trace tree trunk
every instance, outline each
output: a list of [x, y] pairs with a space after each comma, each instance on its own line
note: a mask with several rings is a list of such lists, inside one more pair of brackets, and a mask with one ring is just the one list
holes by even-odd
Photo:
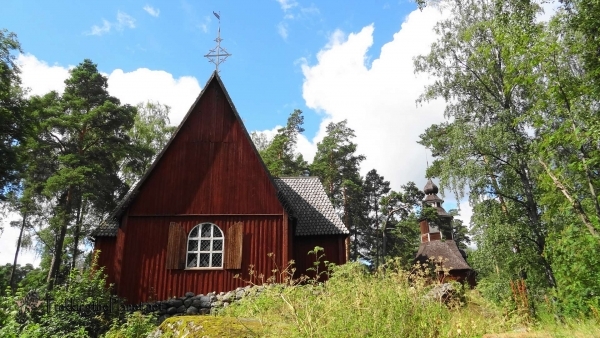
[[84, 207], [80, 197], [78, 204], [76, 220], [76, 225], [74, 234], [74, 238], [72, 258], [71, 270], [75, 269], [76, 262], [78, 253], [78, 245], [80, 234], [83, 216], [83, 210], [82, 210]]
[[528, 170], [526, 164], [520, 164], [521, 172], [518, 173], [524, 188], [528, 215], [531, 223], [531, 227], [535, 240], [537, 252], [540, 258], [540, 261], [544, 268], [548, 284], [551, 287], [556, 287], [556, 281], [551, 266], [543, 256], [545, 245], [545, 237], [541, 230], [541, 224], [538, 213], [538, 207], [533, 194], [533, 189], [531, 185], [531, 181], [528, 175]]
[[59, 234], [55, 242], [53, 256], [50, 268], [47, 279], [48, 287], [48, 291], [52, 291], [56, 281], [60, 267], [62, 263], [62, 253], [69, 220], [70, 212], [70, 207], [72, 195], [72, 187], [69, 187], [67, 194], [65, 203], [62, 212], [64, 213], [61, 217], [61, 225]]
[[15, 286], [14, 284], [16, 268], [17, 260], [20, 249], [22, 238], [22, 237], [26, 223], [27, 214], [25, 213], [24, 213], [19, 235], [15, 254], [10, 277], [10, 286], [13, 291], [15, 290]]

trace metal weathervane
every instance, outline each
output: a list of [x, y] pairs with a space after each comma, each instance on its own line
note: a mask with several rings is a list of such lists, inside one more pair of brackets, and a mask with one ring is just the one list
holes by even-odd
[[215, 48], [210, 50], [208, 54], [204, 55], [204, 57], [208, 58], [210, 62], [214, 63], [216, 67], [216, 71], [219, 72], [219, 65], [226, 61], [227, 57], [232, 56], [223, 48], [222, 48], [220, 44], [222, 40], [220, 36], [220, 13], [212, 12], [219, 21], [218, 35], [215, 40], [217, 44]]

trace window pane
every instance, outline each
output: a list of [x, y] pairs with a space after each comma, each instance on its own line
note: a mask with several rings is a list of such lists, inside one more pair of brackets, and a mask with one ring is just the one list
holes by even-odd
[[198, 249], [198, 240], [189, 240], [188, 243], [188, 251], [197, 251]]
[[213, 240], [213, 251], [221, 251], [223, 247], [223, 241], [221, 240]]
[[201, 240], [200, 245], [200, 251], [210, 251], [210, 240]]
[[194, 227], [190, 233], [189, 237], [192, 238], [197, 238], [198, 236], [198, 226]]
[[200, 254], [200, 262], [199, 266], [202, 267], [207, 267], [211, 266], [209, 264], [210, 254]]
[[193, 253], [193, 254], [188, 253], [187, 256], [187, 267], [189, 268], [193, 267], [197, 267], [197, 254]]
[[206, 238], [211, 237], [211, 231], [212, 225], [210, 224], [203, 224], [202, 226], [201, 237]]
[[214, 232], [213, 237], [223, 237], [222, 233], [218, 227], [214, 226], [213, 227]]
[[212, 267], [221, 267], [222, 265], [222, 254], [220, 253], [215, 253], [213, 254], [212, 255]]

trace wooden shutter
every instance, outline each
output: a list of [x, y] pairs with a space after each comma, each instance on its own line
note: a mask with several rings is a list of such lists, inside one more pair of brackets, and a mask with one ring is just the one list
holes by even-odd
[[186, 258], [187, 236], [183, 228], [180, 223], [171, 222], [169, 227], [169, 231], [167, 251], [166, 269], [184, 269], [186, 264]]
[[225, 238], [225, 254], [224, 269], [241, 269], [242, 258], [243, 238], [243, 222], [238, 222], [228, 228]]

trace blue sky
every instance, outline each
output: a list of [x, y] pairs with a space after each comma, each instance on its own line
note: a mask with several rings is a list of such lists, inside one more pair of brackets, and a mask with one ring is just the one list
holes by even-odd
[[393, 1], [330, 1], [314, 3], [298, 1], [184, 1], [91, 1], [82, 5], [82, 1], [55, 1], [49, 2], [11, 1], [4, 5], [0, 17], [2, 27], [17, 33], [25, 51], [50, 64], [74, 65], [86, 58], [92, 59], [104, 73], [119, 69], [128, 72], [141, 68], [167, 71], [175, 77], [194, 76], [202, 86], [214, 67], [203, 57], [214, 44], [218, 23], [211, 11], [221, 12], [223, 45], [233, 56], [223, 65], [221, 74], [236, 105], [245, 118], [249, 130], [271, 128], [277, 123], [284, 123], [287, 116], [295, 107], [305, 110], [307, 135], [315, 135], [321, 118], [305, 106], [302, 96], [302, 74], [299, 62], [315, 63], [315, 54], [324, 46], [335, 31], [354, 32], [374, 22], [376, 29], [372, 50], [376, 51], [398, 31], [403, 20], [417, 6], [409, 0]]
[[[328, 122], [346, 120], [356, 132], [357, 151], [368, 158], [362, 164], [363, 175], [374, 167], [397, 189], [410, 180], [422, 187], [425, 183], [426, 150], [416, 142], [427, 127], [443, 121], [444, 102], [436, 101], [417, 106], [415, 101], [432, 78], [424, 74], [414, 74], [412, 59], [426, 53], [436, 37], [432, 29], [436, 22], [448, 16], [447, 12], [432, 7], [419, 11], [413, 1], [330, 1], [314, 2], [297, 0], [231, 1], [177, 1], [90, 1], [82, 5], [82, 1], [8, 1], [0, 14], [0, 27], [16, 33], [24, 51], [17, 59], [22, 71], [22, 81], [32, 95], [42, 95], [51, 90], [62, 91], [70, 68], [87, 58], [91, 59], [108, 78], [109, 91], [124, 103], [135, 104], [148, 100], [157, 101], [172, 107], [171, 124], [178, 124], [197, 96], [215, 67], [203, 57], [214, 46], [218, 23], [213, 11], [221, 13], [222, 44], [232, 55], [221, 67], [221, 76], [248, 130], [273, 135], [278, 126], [284, 124], [290, 112], [297, 108], [304, 110], [306, 133], [298, 139], [297, 151], [311, 161]], [[11, 261], [18, 232], [7, 226], [13, 215], [2, 220], [6, 229], [0, 238], [0, 265]], [[468, 222], [472, 211], [464, 198], [461, 205], [463, 219]], [[446, 193], [446, 209], [456, 208], [457, 202], [452, 193]], [[24, 253], [20, 264], [39, 261], [33, 253]]]

